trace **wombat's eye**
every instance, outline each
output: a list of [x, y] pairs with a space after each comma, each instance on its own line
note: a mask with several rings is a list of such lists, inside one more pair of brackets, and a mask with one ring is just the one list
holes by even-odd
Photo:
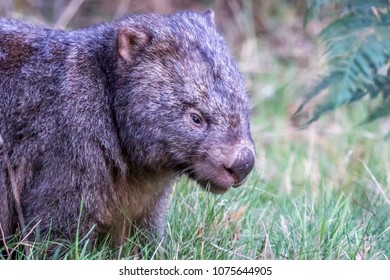
[[207, 123], [203, 117], [200, 111], [197, 110], [193, 108], [187, 109], [185, 116], [188, 123], [192, 126], [197, 128], [198, 129], [204, 129], [207, 127]]
[[193, 112], [190, 116], [192, 121], [197, 125], [201, 125], [202, 121], [202, 118], [198, 115], [194, 113]]

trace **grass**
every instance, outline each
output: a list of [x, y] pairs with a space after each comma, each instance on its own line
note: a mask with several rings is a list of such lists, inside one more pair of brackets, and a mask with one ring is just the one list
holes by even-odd
[[[152, 259], [388, 259], [390, 255], [389, 184], [390, 151], [389, 142], [384, 140], [379, 132], [381, 123], [362, 126], [355, 126], [367, 110], [362, 104], [338, 111], [334, 115], [325, 117], [305, 130], [298, 130], [291, 126], [289, 119], [290, 94], [294, 84], [276, 90], [275, 95], [260, 102], [256, 109], [261, 113], [252, 115], [253, 136], [256, 143], [258, 157], [256, 169], [244, 185], [221, 196], [216, 196], [204, 191], [193, 182], [184, 178], [176, 184], [167, 221], [165, 238], [161, 244], [151, 244], [143, 248], [144, 255]], [[65, 259], [126, 259], [137, 258], [133, 250], [137, 243], [137, 237], [131, 237], [125, 245], [118, 249], [111, 249], [105, 244], [90, 251], [82, 241], [67, 247], [65, 255], [55, 256]], [[35, 246], [29, 259], [46, 258], [42, 253], [51, 243], [44, 242]], [[21, 245], [16, 257], [24, 259]], [[275, 77], [274, 84], [280, 84], [280, 80]]]
[[[389, 124], [384, 121], [362, 126], [357, 126], [369, 109], [361, 103], [339, 110], [332, 114], [324, 117], [306, 129], [300, 131], [290, 117], [306, 85], [316, 76], [310, 70], [319, 62], [313, 58], [309, 67], [301, 67], [296, 60], [279, 60], [265, 41], [251, 39], [243, 48], [247, 50], [237, 57], [246, 78], [251, 97], [252, 113], [251, 119], [253, 135], [257, 151], [256, 168], [244, 185], [221, 196], [216, 196], [204, 191], [193, 182], [184, 178], [176, 184], [166, 226], [166, 234], [161, 244], [151, 244], [142, 248], [144, 256], [150, 259], [390, 259], [390, 254], [390, 172], [390, 145], [383, 137]], [[127, 259], [138, 258], [134, 253], [138, 238], [143, 233], [139, 232], [120, 248], [110, 249], [106, 243], [90, 250], [83, 240], [65, 247], [65, 254], [53, 256], [64, 259]], [[7, 243], [9, 252], [15, 249], [17, 259], [39, 259], [48, 257], [44, 253], [51, 245], [50, 241], [35, 244], [29, 257], [25, 256], [19, 238]]]

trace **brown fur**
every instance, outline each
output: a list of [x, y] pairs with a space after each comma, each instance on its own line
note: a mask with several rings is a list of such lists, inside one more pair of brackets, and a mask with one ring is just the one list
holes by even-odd
[[0, 147], [0, 223], [7, 236], [14, 233], [18, 222], [11, 190], [10, 174], [6, 169], [6, 158], [14, 170], [24, 216], [28, 228], [35, 227], [36, 236], [44, 236], [49, 232], [53, 239], [74, 239], [77, 231], [83, 236], [92, 229], [89, 239], [96, 240], [110, 232], [114, 243], [121, 243], [131, 224], [158, 234], [162, 232], [172, 183], [182, 174], [186, 174], [211, 191], [221, 193], [239, 185], [253, 167], [254, 150], [249, 129], [247, 95], [240, 73], [221, 36], [216, 32], [210, 12], [203, 14], [185, 12], [164, 16], [151, 14], [130, 16], [116, 21], [82, 30], [67, 32], [7, 19], [0, 19], [0, 132], [5, 142]]

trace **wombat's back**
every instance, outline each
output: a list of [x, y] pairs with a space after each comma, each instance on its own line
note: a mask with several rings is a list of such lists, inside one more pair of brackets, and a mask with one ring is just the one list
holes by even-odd
[[26, 35], [29, 33], [35, 33], [39, 30], [42, 30], [47, 29], [45, 26], [37, 24], [32, 24], [24, 21], [12, 19], [4, 18], [0, 18], [0, 34], [11, 33], [15, 33], [15, 34], [19, 33], [21, 35]]
[[109, 233], [113, 239], [124, 240], [123, 233], [130, 232], [130, 225], [156, 233], [162, 233], [168, 198], [177, 175], [185, 174], [199, 182], [203, 187], [215, 193], [223, 193], [241, 185], [253, 167], [255, 156], [249, 126], [248, 100], [244, 83], [237, 66], [221, 36], [216, 32], [212, 11], [201, 14], [185, 12], [169, 15], [134, 15], [83, 30], [66, 32], [9, 20], [1, 20], [0, 26], [0, 128], [6, 145], [0, 155], [0, 223], [7, 227], [10, 223], [17, 223], [13, 209], [9, 180], [5, 165], [5, 152], [9, 155], [17, 186], [22, 194], [23, 213], [28, 225], [39, 224], [38, 235], [43, 236], [50, 231], [50, 236], [56, 238], [63, 236], [72, 239], [76, 233], [85, 234], [94, 228], [89, 238], [94, 239]]
[[[51, 29], [39, 24], [32, 24], [17, 20], [8, 19], [0, 19], [0, 75], [11, 74], [21, 67], [27, 67], [29, 62], [37, 62], [51, 58], [52, 62], [60, 59], [60, 51], [63, 51], [66, 44], [67, 37], [67, 33], [59, 30]], [[43, 69], [41, 68], [37, 69], [37, 73]], [[47, 64], [42, 64], [41, 66], [47, 66]], [[25, 69], [29, 71], [34, 69]]]

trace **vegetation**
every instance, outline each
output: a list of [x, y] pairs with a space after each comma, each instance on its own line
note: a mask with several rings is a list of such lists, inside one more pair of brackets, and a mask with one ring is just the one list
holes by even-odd
[[[332, 61], [326, 73], [318, 67], [321, 50], [312, 39], [317, 30], [323, 28], [325, 23], [311, 18], [322, 6], [318, 0], [311, 3], [306, 30], [302, 28], [302, 10], [298, 4], [292, 5], [290, 1], [229, 1], [234, 10], [233, 18], [224, 17], [227, 22], [233, 22], [241, 33], [238, 37], [227, 35], [246, 78], [252, 105], [252, 131], [257, 150], [256, 170], [242, 187], [232, 190], [221, 196], [215, 196], [202, 190], [194, 183], [184, 178], [175, 186], [164, 241], [159, 244], [150, 244], [142, 249], [143, 255], [151, 259], [390, 259], [390, 221], [388, 217], [390, 209], [390, 147], [388, 141], [383, 141], [383, 133], [389, 126], [384, 120], [357, 127], [355, 121], [373, 113], [364, 101], [341, 108], [313, 123], [305, 129], [299, 130], [301, 122], [290, 118], [300, 105], [295, 102], [313, 81], [317, 74], [329, 77], [338, 68], [342, 68], [353, 51], [359, 54], [359, 60], [371, 66], [357, 66], [358, 75], [348, 83], [342, 79], [332, 79], [332, 84], [324, 84], [321, 89], [329, 88], [329, 106], [334, 107], [348, 102], [330, 103], [335, 97], [337, 87], [343, 88], [342, 95], [356, 94], [357, 90], [366, 90], [369, 95], [367, 78], [373, 80], [385, 72], [375, 68], [386, 58], [375, 58], [377, 64], [371, 64], [371, 59], [354, 49], [360, 45], [354, 43], [337, 53], [332, 44], [327, 44], [326, 38], [331, 39], [332, 26], [342, 25], [345, 16], [353, 17], [354, 13], [347, 7], [343, 14], [336, 14], [343, 7], [345, 0], [329, 11], [340, 17], [321, 32], [327, 54], [340, 55], [337, 60], [329, 60], [332, 56], [326, 55], [327, 61]], [[81, 236], [75, 244], [64, 245], [65, 251], [53, 257], [65, 259], [130, 259], [139, 257], [134, 249], [138, 244], [136, 235], [120, 248], [111, 249], [105, 244], [89, 249]], [[50, 241], [36, 242], [26, 257], [20, 237], [16, 237], [1, 249], [4, 257], [13, 250], [17, 259], [37, 259], [46, 258], [45, 252], [51, 245]], [[310, 120], [321, 112], [311, 101], [300, 112], [302, 119], [308, 114]], [[345, 38], [340, 31], [340, 39], [357, 41], [364, 27], [354, 26], [358, 30]], [[375, 35], [371, 29], [382, 28], [376, 25], [366, 29], [380, 43], [385, 34]], [[371, 44], [371, 37], [365, 37], [360, 46]], [[383, 92], [378, 92], [376, 99], [384, 98]], [[222, 11], [217, 8], [215, 13], [220, 16]], [[385, 12], [378, 8], [380, 17]], [[375, 1], [358, 1], [367, 4]], [[257, 18], [260, 12], [262, 21]], [[368, 17], [371, 10], [366, 10]]]
[[373, 99], [379, 99], [364, 122], [372, 121], [390, 114], [390, 101], [389, 97], [390, 81], [389, 75], [390, 49], [390, 36], [389, 32], [390, 20], [390, 2], [386, 0], [363, 1], [359, 0], [308, 0], [309, 6], [306, 12], [305, 25], [316, 15], [331, 15], [332, 21], [321, 32], [319, 37], [325, 46], [325, 56], [328, 70], [317, 85], [307, 94], [301, 108], [314, 97], [326, 89], [329, 91], [326, 101], [317, 107], [309, 123], [317, 119], [324, 113], [340, 106], [360, 100], [367, 96]]

